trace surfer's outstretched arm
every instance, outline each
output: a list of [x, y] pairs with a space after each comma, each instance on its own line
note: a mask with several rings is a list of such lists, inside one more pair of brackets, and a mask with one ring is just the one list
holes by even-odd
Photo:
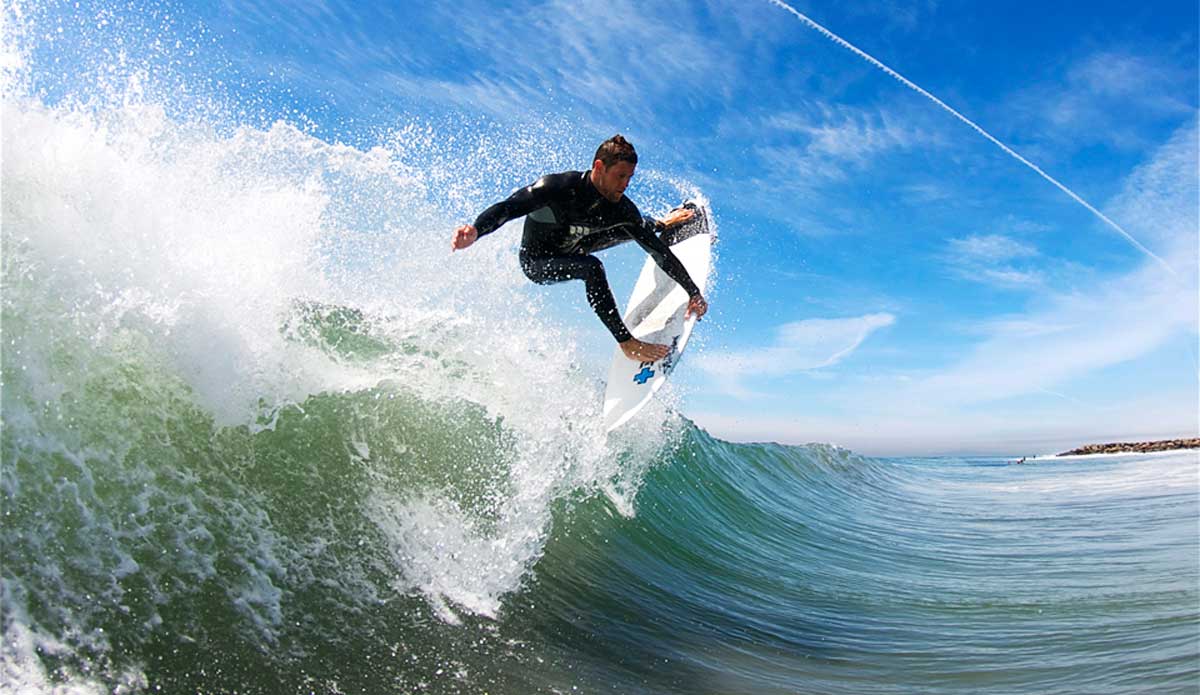
[[491, 233], [509, 221], [523, 216], [548, 205], [553, 200], [568, 190], [575, 182], [578, 177], [578, 173], [566, 172], [559, 174], [551, 174], [542, 177], [532, 184], [518, 189], [507, 198], [489, 207], [478, 216], [473, 224], [462, 225], [456, 229], [452, 242], [452, 250], [466, 249], [479, 238]]

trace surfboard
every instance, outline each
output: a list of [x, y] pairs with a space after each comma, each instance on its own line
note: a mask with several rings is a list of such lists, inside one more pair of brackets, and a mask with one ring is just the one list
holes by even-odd
[[[669, 345], [672, 349], [664, 359], [652, 362], [638, 362], [628, 359], [619, 347], [615, 348], [607, 382], [603, 410], [606, 431], [611, 432], [629, 421], [665, 383], [668, 377], [678, 363], [692, 333], [697, 317], [684, 318], [689, 299], [685, 290], [658, 267], [652, 258], [648, 258], [636, 282], [624, 316], [625, 323], [634, 337], [644, 341]], [[668, 231], [663, 238], [702, 292], [706, 287], [712, 264], [712, 245], [716, 242], [715, 226], [711, 224], [709, 210], [693, 200], [683, 205], [695, 209], [696, 213], [692, 220]]]

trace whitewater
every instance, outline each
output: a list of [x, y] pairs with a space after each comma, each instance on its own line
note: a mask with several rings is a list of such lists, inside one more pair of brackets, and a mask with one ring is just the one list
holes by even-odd
[[[495, 195], [495, 181], [535, 165], [567, 170], [584, 144], [557, 127], [501, 130], [480, 123], [413, 120], [381, 132], [372, 147], [352, 146], [314, 133], [301, 117], [261, 122], [253, 104], [231, 103], [131, 45], [58, 82], [47, 83], [32, 39], [46, 28], [6, 5], [3, 60], [0, 358], [0, 692], [491, 693], [1193, 692], [1199, 675], [1200, 565], [1197, 453], [1076, 460], [871, 459], [831, 445], [736, 444], [717, 440], [685, 418], [686, 394], [669, 391], [612, 438], [601, 431], [602, 372], [515, 263], [517, 234], [500, 232], [468, 254], [449, 254], [449, 230]], [[661, 209], [703, 191], [648, 171], [644, 208]]]

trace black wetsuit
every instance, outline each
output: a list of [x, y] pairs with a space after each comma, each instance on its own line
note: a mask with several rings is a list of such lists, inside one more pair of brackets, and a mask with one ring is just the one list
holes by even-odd
[[589, 304], [619, 343], [632, 337], [621, 318], [600, 260], [590, 254], [632, 240], [637, 242], [667, 274], [684, 288], [691, 298], [701, 294], [683, 265], [658, 236], [664, 229], [660, 223], [642, 216], [634, 203], [624, 196], [616, 204], [604, 198], [593, 185], [588, 172], [573, 171], [543, 176], [532, 185], [517, 190], [507, 199], [493, 205], [480, 214], [473, 224], [481, 238], [513, 219], [526, 215], [520, 254], [521, 266], [527, 277], [539, 284], [550, 284], [578, 278], [585, 282]]

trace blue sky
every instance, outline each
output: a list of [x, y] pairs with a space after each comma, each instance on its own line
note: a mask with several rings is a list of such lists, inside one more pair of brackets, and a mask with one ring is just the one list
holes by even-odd
[[[1197, 434], [1197, 213], [1198, 5], [1189, 1], [1067, 3], [896, 1], [793, 2], [789, 5], [935, 96], [1067, 187], [1122, 229], [1128, 237], [944, 109], [772, 2], [427, 2], [239, 1], [146, 5], [135, 21], [149, 27], [140, 50], [161, 50], [181, 73], [201, 74], [243, 107], [242, 120], [266, 124], [283, 117], [324, 138], [366, 148], [403, 123], [423, 122], [475, 144], [499, 141], [513, 159], [493, 172], [465, 171], [476, 194], [449, 206], [444, 232], [545, 170], [584, 167], [597, 142], [619, 130], [636, 143], [643, 162], [628, 194], [648, 213], [666, 212], [666, 182], [680, 182], [710, 199], [722, 236], [711, 312], [677, 376], [685, 414], [719, 437], [737, 440], [830, 441], [867, 453], [1042, 453], [1093, 441]], [[602, 374], [610, 340], [597, 320], [564, 300], [559, 309]], [[642, 259], [624, 248], [604, 256], [619, 299], [627, 295]], [[91, 19], [118, 11], [65, 6], [62, 15]], [[61, 53], [72, 41], [69, 21], [65, 38], [46, 35]]]

